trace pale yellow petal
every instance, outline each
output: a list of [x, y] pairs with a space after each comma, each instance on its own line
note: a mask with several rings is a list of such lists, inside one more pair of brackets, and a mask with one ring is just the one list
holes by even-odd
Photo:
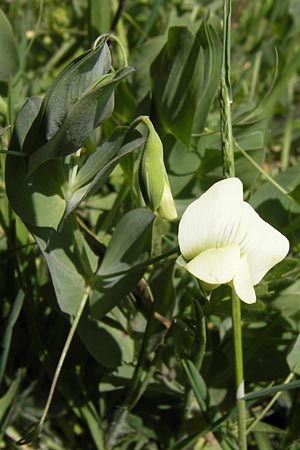
[[209, 249], [194, 258], [188, 263], [185, 266], [186, 271], [187, 270], [200, 280], [211, 285], [217, 285], [230, 282], [236, 274], [240, 263], [240, 249], [238, 245], [233, 245], [225, 247]]
[[260, 281], [270, 269], [282, 260], [287, 254], [289, 250], [289, 242], [286, 237], [262, 219], [248, 203], [243, 203], [241, 220], [239, 230], [237, 235], [237, 239], [240, 244], [242, 254], [246, 254], [252, 281], [252, 285], [256, 285]]
[[237, 178], [227, 178], [216, 183], [196, 200], [189, 205], [182, 216], [179, 226], [178, 240], [182, 255], [187, 260], [193, 259], [202, 252], [211, 248], [218, 248], [231, 245], [235, 243], [234, 239], [237, 233], [241, 215], [243, 200], [243, 187], [241, 181]]
[[239, 267], [235, 276], [233, 279], [233, 286], [236, 293], [240, 299], [246, 303], [251, 304], [256, 302], [256, 296], [252, 281], [248, 263], [246, 255], [241, 258]]

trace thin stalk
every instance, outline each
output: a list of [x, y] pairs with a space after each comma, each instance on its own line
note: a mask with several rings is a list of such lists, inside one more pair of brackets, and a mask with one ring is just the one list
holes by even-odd
[[48, 398], [41, 417], [37, 427], [38, 432], [40, 432], [42, 428], [48, 413], [53, 397], [58, 380], [63, 364], [70, 346], [76, 330], [80, 319], [86, 304], [90, 293], [91, 287], [87, 286], [79, 306], [73, 322], [62, 351], [59, 361], [57, 365], [48, 396]]
[[261, 65], [263, 51], [261, 49], [257, 54], [255, 58], [253, 70], [253, 74], [251, 82], [251, 86], [250, 90], [249, 101], [252, 102], [254, 98], [257, 85], [259, 77], [259, 73]]
[[12, 339], [14, 327], [16, 323], [22, 308], [25, 296], [24, 291], [20, 289], [15, 299], [12, 309], [8, 318], [3, 337], [1, 347], [2, 345], [2, 353], [0, 359], [0, 387], [2, 382], [4, 374], [7, 361]]
[[288, 167], [292, 138], [293, 130], [293, 102], [295, 81], [296, 79], [294, 76], [288, 86], [289, 108], [288, 116], [284, 133], [283, 144], [281, 155], [281, 168], [284, 172]]
[[9, 150], [1, 149], [0, 152], [2, 154], [15, 156], [24, 158], [28, 158], [28, 155], [19, 151]]
[[[265, 172], [263, 168], [258, 164], [256, 162], [251, 156], [249, 156], [247, 152], [239, 145], [235, 139], [234, 140], [234, 144], [242, 154], [264, 177], [266, 179], [279, 191], [284, 195], [288, 195], [288, 191], [287, 191], [272, 178], [269, 174]], [[289, 196], [289, 197], [293, 202], [294, 200], [293, 198]]]
[[223, 19], [224, 24], [223, 27], [223, 52], [221, 76], [219, 94], [220, 111], [221, 131], [221, 140], [223, 163], [223, 172], [225, 178], [235, 176], [234, 157], [233, 132], [232, 131], [231, 105], [232, 101], [231, 97], [230, 74], [230, 32], [231, 10], [231, 4], [230, 0], [224, 0]]
[[237, 406], [238, 420], [239, 446], [239, 450], [247, 450], [246, 423], [245, 415], [246, 409], [246, 402], [242, 398], [244, 395], [244, 385], [243, 362], [242, 334], [241, 321], [241, 312], [240, 299], [232, 288], [232, 318], [233, 336], [234, 344], [235, 366], [236, 390], [237, 401], [236, 402]]
[[[231, 96], [230, 73], [230, 42], [231, 20], [231, 0], [223, 0], [223, 52], [221, 76], [219, 96], [220, 108], [221, 130], [221, 138], [223, 162], [223, 173], [225, 178], [231, 177], [235, 177], [234, 152], [234, 140], [232, 128], [231, 109], [231, 105], [232, 101]], [[245, 400], [242, 399], [244, 392], [243, 358], [242, 337], [240, 300], [233, 289], [232, 292], [232, 319], [235, 362], [235, 369], [237, 396], [236, 402], [238, 417], [239, 445], [239, 450], [247, 450], [246, 424], [245, 413]]]
[[102, 39], [108, 40], [108, 39], [116, 42], [119, 46], [121, 50], [124, 61], [124, 66], [127, 67], [128, 67], [128, 61], [126, 52], [125, 48], [122, 43], [120, 39], [115, 35], [114, 34], [106, 33], [107, 34], [100, 35], [95, 41], [93, 45], [93, 48], [96, 48], [100, 41], [104, 40]]

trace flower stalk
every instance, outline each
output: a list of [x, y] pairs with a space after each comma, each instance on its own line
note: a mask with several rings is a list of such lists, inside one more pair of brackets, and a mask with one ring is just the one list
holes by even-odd
[[219, 96], [220, 110], [221, 132], [221, 140], [223, 164], [223, 173], [225, 178], [235, 176], [234, 155], [233, 135], [232, 130], [231, 107], [232, 100], [231, 97], [230, 72], [230, 35], [231, 13], [231, 0], [224, 0], [223, 7], [223, 52]]
[[[231, 109], [232, 98], [231, 97], [230, 72], [230, 41], [231, 19], [231, 0], [223, 0], [223, 52], [221, 77], [219, 97], [220, 105], [221, 139], [223, 163], [223, 173], [225, 178], [231, 177], [235, 177], [234, 152], [234, 145], [232, 128]], [[235, 289], [232, 287], [232, 301], [231, 305], [235, 363], [236, 393], [236, 402], [238, 418], [238, 428], [239, 450], [247, 450], [247, 443], [245, 410], [245, 400], [240, 399], [244, 396], [243, 352], [242, 341], [241, 310], [240, 299], [236, 293]]]
[[235, 364], [236, 392], [236, 402], [237, 406], [238, 422], [239, 446], [239, 450], [247, 450], [246, 420], [245, 416], [246, 408], [245, 402], [242, 398], [244, 395], [244, 384], [243, 361], [242, 335], [241, 316], [241, 310], [240, 299], [232, 288], [232, 322], [234, 346]]

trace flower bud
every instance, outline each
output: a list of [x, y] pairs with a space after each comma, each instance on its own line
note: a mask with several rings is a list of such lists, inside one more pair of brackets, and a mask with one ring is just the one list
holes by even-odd
[[148, 206], [161, 217], [167, 220], [173, 220], [177, 218], [177, 214], [163, 158], [163, 148], [162, 143], [153, 125], [148, 117], [143, 117], [142, 121], [147, 127], [147, 136], [139, 168], [139, 181], [143, 197], [147, 206]]

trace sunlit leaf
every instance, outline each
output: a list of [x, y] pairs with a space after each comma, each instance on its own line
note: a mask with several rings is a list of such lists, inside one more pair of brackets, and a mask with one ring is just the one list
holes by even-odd
[[48, 89], [43, 101], [38, 115], [24, 144], [24, 151], [30, 154], [40, 147], [45, 144], [54, 136], [80, 99], [90, 91], [103, 76], [109, 72], [111, 61], [110, 53], [107, 45], [104, 39], [96, 48], [88, 51], [71, 62], [54, 80]]
[[132, 68], [124, 68], [112, 74], [103, 76], [94, 86], [82, 95], [74, 105], [58, 130], [50, 140], [31, 155], [29, 159], [29, 173], [33, 172], [42, 164], [46, 161], [55, 157], [67, 155], [76, 152], [86, 141], [96, 127], [102, 122], [110, 116], [113, 110], [113, 92], [118, 83], [126, 77], [132, 72]]

